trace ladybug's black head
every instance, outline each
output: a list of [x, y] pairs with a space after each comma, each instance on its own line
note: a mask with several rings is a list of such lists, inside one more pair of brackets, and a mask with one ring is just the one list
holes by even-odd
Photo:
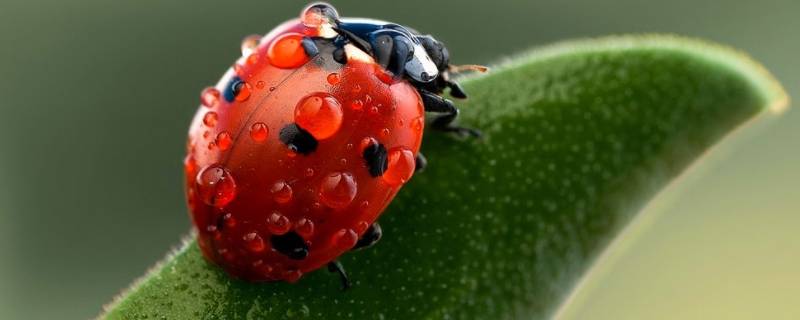
[[448, 50], [443, 43], [437, 40], [430, 35], [418, 35], [417, 38], [425, 49], [427, 54], [436, 66], [439, 71], [443, 72], [447, 70], [449, 66], [449, 54]]

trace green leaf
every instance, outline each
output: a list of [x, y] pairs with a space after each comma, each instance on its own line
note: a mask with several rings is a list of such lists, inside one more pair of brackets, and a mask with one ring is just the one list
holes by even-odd
[[354, 288], [342, 293], [336, 276], [325, 271], [313, 272], [296, 284], [279, 283], [255, 284], [234, 280], [204, 259], [191, 239], [108, 307], [105, 316], [110, 319], [164, 318], [173, 319], [542, 319], [551, 314], [611, 239], [655, 193], [722, 136], [762, 111], [782, 109], [789, 100], [778, 83], [761, 67], [743, 55], [726, 48], [694, 40], [668, 36], [626, 36], [557, 44], [520, 57], [484, 76], [463, 82], [472, 99], [461, 103], [463, 124], [484, 130], [484, 140], [464, 140], [428, 131], [423, 146], [430, 167], [407, 184], [381, 218], [386, 237], [375, 248], [343, 256], [342, 261], [354, 281]]

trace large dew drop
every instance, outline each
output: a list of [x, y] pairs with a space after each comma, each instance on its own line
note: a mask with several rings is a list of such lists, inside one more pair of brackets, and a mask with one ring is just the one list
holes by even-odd
[[267, 227], [270, 232], [275, 235], [282, 235], [288, 232], [291, 228], [291, 223], [287, 217], [276, 211], [276, 212], [271, 213], [267, 220]]
[[314, 3], [305, 8], [301, 13], [300, 18], [303, 25], [309, 28], [318, 28], [325, 24], [330, 24], [332, 19], [338, 18], [338, 12], [331, 5], [324, 3]]
[[324, 177], [320, 186], [320, 200], [327, 206], [335, 209], [339, 209], [347, 207], [355, 197], [357, 192], [357, 185], [352, 174], [345, 172], [333, 172]]
[[304, 35], [297, 33], [287, 33], [279, 37], [272, 42], [268, 49], [267, 55], [272, 65], [280, 68], [291, 69], [296, 68], [306, 63], [309, 59], [301, 44]]
[[388, 155], [388, 165], [386, 170], [382, 177], [385, 183], [391, 186], [397, 186], [405, 183], [410, 179], [414, 172], [416, 164], [414, 155], [411, 150], [403, 147], [397, 147], [389, 150]]
[[220, 208], [225, 206], [235, 198], [236, 192], [236, 185], [232, 176], [228, 170], [221, 166], [217, 165], [211, 165], [203, 168], [198, 174], [196, 178], [197, 191], [205, 203], [211, 206]]
[[316, 139], [320, 140], [328, 138], [337, 132], [341, 126], [343, 119], [343, 113], [341, 105], [337, 99], [330, 95], [325, 93], [314, 93], [303, 98], [297, 105], [295, 109], [295, 122], [299, 126], [313, 135]]

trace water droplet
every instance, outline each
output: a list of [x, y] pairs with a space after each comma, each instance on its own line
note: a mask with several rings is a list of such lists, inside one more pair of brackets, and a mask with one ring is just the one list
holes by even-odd
[[357, 192], [357, 185], [352, 174], [345, 172], [334, 172], [327, 175], [323, 180], [320, 186], [320, 200], [327, 206], [332, 208], [339, 209], [346, 207], [350, 204], [355, 197]]
[[369, 110], [371, 114], [375, 115], [378, 114], [379, 110], [377, 106], [372, 106]]
[[371, 104], [373, 99], [372, 98], [369, 94], [365, 95], [365, 103], [367, 104]]
[[352, 150], [354, 146], [353, 143], [347, 143], [346, 145], [346, 149], [348, 150]]
[[259, 53], [251, 53], [247, 58], [246, 60], [247, 64], [251, 65], [255, 65], [257, 64], [260, 57], [258, 54]]
[[357, 242], [358, 238], [357, 233], [351, 229], [341, 229], [335, 233], [333, 237], [332, 241], [338, 248], [346, 250], [353, 248]]
[[222, 216], [223, 222], [226, 228], [232, 228], [236, 226], [236, 221], [233, 217], [231, 213], [227, 213]]
[[265, 86], [265, 82], [263, 81], [257, 81], [256, 84], [256, 88], [259, 89], [263, 89]]
[[381, 130], [381, 135], [383, 138], [387, 138], [389, 135], [390, 134], [390, 130], [387, 128], [385, 128]]
[[220, 149], [221, 150], [226, 150], [230, 148], [232, 144], [232, 139], [230, 135], [227, 131], [222, 131], [217, 135], [216, 140], [216, 144]]
[[234, 71], [235, 74], [241, 77], [244, 76], [244, 71], [242, 66], [237, 63], [235, 63], [232, 67]]
[[353, 94], [354, 93], [358, 93], [361, 92], [362, 88], [361, 85], [357, 84], [355, 84], [352, 89]]
[[276, 211], [271, 213], [267, 220], [267, 227], [270, 233], [277, 235], [282, 235], [288, 232], [291, 228], [291, 223], [287, 217]]
[[250, 54], [256, 49], [259, 44], [261, 37], [260, 35], [254, 34], [253, 35], [249, 35], [245, 37], [242, 41], [241, 46], [242, 55], [244, 56], [248, 56]]
[[373, 145], [377, 145], [378, 141], [374, 138], [370, 137], [365, 137], [360, 141], [359, 148], [359, 154], [363, 154], [365, 149]]
[[367, 209], [369, 206], [369, 201], [365, 201], [367, 200], [360, 202], [360, 208], [362, 211]]
[[340, 77], [338, 73], [330, 73], [327, 77], [327, 82], [331, 85], [335, 85], [339, 83], [340, 81]]
[[269, 91], [271, 91], [271, 92], [276, 90], [276, 87], [271, 87], [270, 86]]
[[382, 177], [384, 182], [391, 186], [397, 186], [407, 182], [413, 174], [415, 167], [415, 156], [409, 149], [402, 147], [397, 147], [389, 150], [388, 155], [388, 166]]
[[244, 81], [240, 81], [235, 83], [233, 89], [234, 96], [236, 101], [240, 102], [245, 101], [250, 97], [252, 92], [252, 88], [250, 84]]
[[228, 170], [221, 166], [217, 165], [211, 165], [203, 168], [196, 177], [196, 181], [198, 192], [205, 203], [212, 206], [219, 207], [223, 207], [232, 201], [236, 194], [236, 185], [232, 176]]
[[207, 130], [203, 132], [203, 135], [202, 135], [204, 139], [208, 139], [210, 137], [211, 133], [209, 130]]
[[363, 109], [363, 102], [360, 100], [358, 99], [351, 102], [350, 106], [352, 110], [359, 111]]
[[193, 176], [197, 168], [197, 166], [196, 162], [194, 158], [191, 154], [187, 154], [183, 161], [185, 174], [188, 176]]
[[339, 162], [340, 162], [340, 165], [345, 166], [347, 163], [347, 159], [343, 158], [341, 158]]
[[267, 55], [273, 65], [280, 68], [288, 68], [286, 69], [296, 68], [306, 63], [309, 59], [301, 44], [303, 35], [298, 33], [287, 33], [280, 36], [271, 43], [268, 49]]
[[364, 232], [368, 229], [369, 225], [366, 221], [361, 221], [357, 223], [354, 230], [356, 233], [360, 234]]
[[278, 180], [280, 181], [275, 182], [271, 188], [270, 191], [273, 197], [274, 201], [280, 204], [284, 204], [290, 202], [293, 196], [293, 192], [291, 186], [283, 180]]
[[245, 243], [245, 247], [250, 251], [255, 252], [260, 252], [264, 250], [266, 246], [262, 237], [255, 232], [251, 232], [244, 235], [243, 239]]
[[328, 24], [332, 23], [332, 19], [338, 18], [338, 14], [334, 8], [330, 5], [325, 3], [315, 3], [305, 8], [301, 13], [300, 18], [303, 25], [309, 28], [318, 28], [324, 24]]
[[269, 130], [267, 126], [262, 122], [256, 122], [251, 126], [249, 134], [252, 139], [257, 142], [260, 142], [265, 141], [269, 133]]
[[217, 118], [217, 113], [212, 111], [208, 111], [204, 116], [203, 119], [203, 123], [208, 127], [215, 127], [217, 122], [218, 116]]
[[302, 271], [295, 269], [291, 270], [287, 270], [284, 274], [284, 280], [290, 283], [292, 283], [296, 282], [301, 278], [303, 274]]
[[338, 131], [341, 126], [343, 115], [341, 105], [334, 97], [324, 93], [315, 93], [302, 98], [295, 108], [295, 122], [299, 126], [313, 135], [316, 139], [321, 140], [330, 137]]
[[414, 119], [413, 119], [410, 125], [413, 130], [417, 132], [421, 132], [423, 129], [424, 124], [424, 120], [423, 117], [418, 117]]
[[314, 174], [315, 173], [313, 168], [307, 168], [305, 174], [306, 177], [312, 177]]
[[392, 75], [387, 71], [383, 69], [384, 68], [377, 64], [375, 64], [374, 75], [382, 82], [388, 85], [392, 85], [395, 81]]
[[209, 142], [207, 146], [207, 149], [210, 150], [214, 149], [216, 147], [216, 143], [213, 141], [211, 142]]
[[211, 108], [215, 107], [219, 103], [220, 94], [219, 90], [213, 87], [206, 87], [201, 93], [201, 104], [206, 107]]
[[295, 227], [295, 231], [302, 237], [304, 238], [308, 238], [312, 236], [314, 232], [314, 224], [311, 220], [306, 218], [301, 218], [297, 223]]

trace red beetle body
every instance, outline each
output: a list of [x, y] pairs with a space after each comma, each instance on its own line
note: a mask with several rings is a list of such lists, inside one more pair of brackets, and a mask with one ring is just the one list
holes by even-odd
[[[259, 40], [248, 38], [243, 45], [244, 56], [225, 74], [216, 86], [203, 91], [200, 106], [191, 125], [185, 166], [187, 198], [193, 221], [198, 230], [198, 242], [205, 257], [235, 276], [252, 281], [296, 281], [305, 273], [325, 265], [353, 247], [358, 239], [376, 219], [413, 173], [424, 126], [424, 111], [420, 96], [414, 86], [402, 79], [395, 80], [368, 55], [353, 47], [347, 48], [348, 59], [345, 65], [335, 61], [328, 52], [311, 57], [303, 51], [302, 38], [318, 36], [319, 28], [307, 26], [296, 20], [283, 24]], [[365, 150], [379, 145], [385, 149], [385, 165], [381, 176], [373, 175], [364, 156]], [[300, 236], [308, 251], [299, 259], [276, 249], [276, 242], [287, 241], [287, 235]]]

